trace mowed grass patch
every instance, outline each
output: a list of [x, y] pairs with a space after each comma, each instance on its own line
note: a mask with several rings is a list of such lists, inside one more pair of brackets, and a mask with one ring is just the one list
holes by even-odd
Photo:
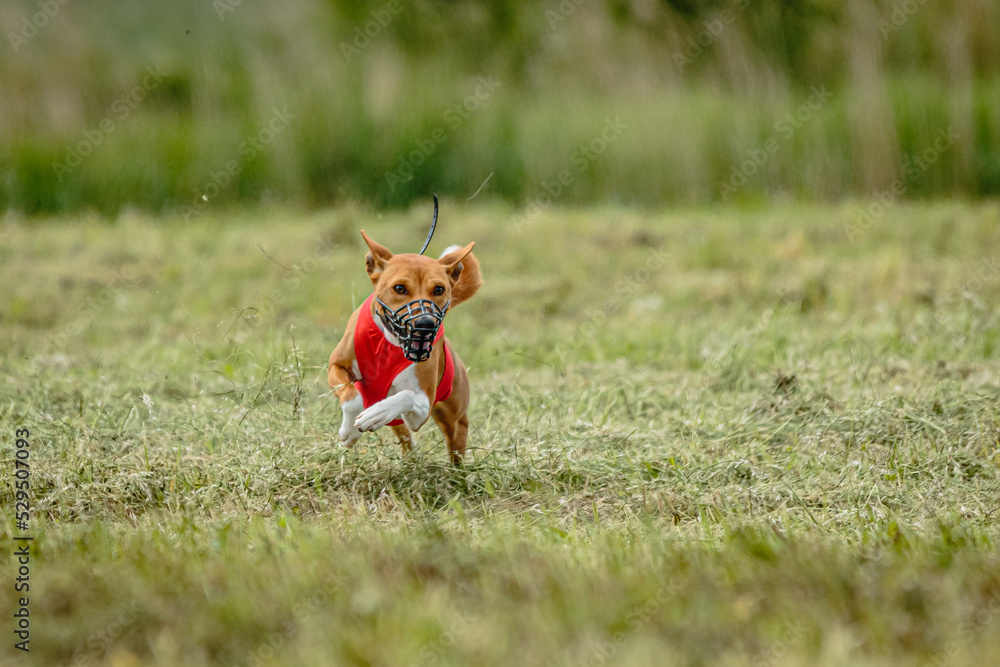
[[269, 518], [215, 520], [150, 512], [137, 525], [100, 522], [45, 528], [46, 538], [37, 546], [36, 649], [51, 665], [83, 660], [175, 664], [602, 664], [654, 664], [665, 656], [681, 664], [746, 664], [750, 659], [773, 664], [875, 664], [891, 660], [913, 665], [944, 658], [949, 664], [982, 664], [976, 656], [996, 655], [995, 617], [1000, 608], [1000, 573], [991, 544], [964, 531], [946, 528], [921, 536], [872, 535], [866, 544], [847, 544], [830, 536], [786, 535], [769, 529], [731, 528], [721, 531], [677, 531], [664, 522], [590, 522], [562, 529], [546, 514], [463, 510], [460, 505], [408, 521], [391, 509], [344, 501], [321, 521], [302, 521], [286, 513]]
[[[511, 664], [731, 664], [986, 664], [1000, 656], [1000, 566], [996, 554], [1000, 464], [998, 325], [1000, 214], [995, 204], [905, 205], [859, 225], [858, 205], [652, 212], [612, 208], [545, 211], [518, 226], [505, 206], [444, 203], [435, 248], [474, 240], [487, 282], [478, 296], [450, 313], [445, 326], [473, 381], [470, 457], [463, 469], [449, 467], [438, 431], [424, 428], [414, 455], [402, 459], [390, 432], [366, 436], [353, 451], [335, 442], [341, 414], [326, 386], [325, 363], [352, 309], [369, 293], [359, 228], [396, 251], [415, 251], [426, 233], [426, 207], [386, 216], [358, 206], [307, 214], [265, 209], [220, 214], [192, 223], [130, 215], [113, 222], [82, 218], [32, 222], [9, 218], [0, 226], [2, 262], [0, 419], [8, 430], [7, 473], [0, 478], [5, 533], [14, 536], [13, 429], [30, 428], [32, 478], [32, 656], [41, 664]], [[5, 609], [17, 603], [12, 586], [4, 586]]]

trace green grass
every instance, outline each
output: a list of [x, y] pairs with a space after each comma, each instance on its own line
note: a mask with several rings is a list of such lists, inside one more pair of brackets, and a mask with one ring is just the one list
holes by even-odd
[[0, 423], [4, 428], [0, 587], [4, 610], [14, 609], [14, 429], [30, 428], [32, 478], [31, 655], [12, 649], [12, 617], [5, 610], [3, 664], [732, 665], [983, 665], [1000, 659], [1000, 559], [997, 554], [1000, 463], [1000, 211], [996, 203], [899, 204], [859, 226], [861, 203], [651, 212], [624, 208], [548, 209], [529, 217], [500, 203], [462, 204], [444, 199], [435, 250], [474, 239], [487, 282], [475, 299], [448, 314], [447, 331], [469, 367], [473, 390], [469, 460], [461, 470], [448, 466], [441, 436], [429, 426], [418, 435], [419, 451], [403, 460], [389, 432], [368, 436], [352, 451], [335, 443], [340, 413], [325, 384], [325, 363], [353, 307], [368, 294], [359, 228], [396, 251], [413, 251], [426, 232], [427, 206], [388, 214], [354, 205], [308, 214], [264, 207], [221, 214], [209, 207], [196, 223], [126, 213], [112, 223], [86, 216], [36, 221], [9, 215], [0, 224]]
[[[25, 44], [11, 44], [41, 0], [7, 0], [0, 9], [4, 54], [0, 66], [5, 106], [0, 111], [0, 209], [38, 216], [94, 210], [112, 218], [128, 208], [169, 215], [208, 199], [213, 207], [279, 201], [302, 207], [338, 205], [353, 199], [375, 202], [380, 208], [405, 208], [435, 193], [465, 200], [493, 173], [487, 193], [517, 205], [534, 200], [563, 169], [574, 170], [575, 182], [560, 195], [563, 205], [602, 203], [653, 206], [767, 199], [870, 197], [906, 174], [909, 197], [979, 197], [1000, 195], [1000, 30], [1000, 6], [987, 2], [720, 0], [716, 2], [574, 2], [565, 22], [549, 24], [560, 4], [490, 0], [398, 0], [399, 10], [356, 55], [342, 51], [386, 4], [338, 0], [267, 3], [185, 0], [139, 8], [128, 0], [65, 3]], [[596, 159], [582, 165], [572, 157], [583, 146], [601, 142], [607, 118], [626, 126]], [[957, 137], [924, 168], [906, 169], [950, 129]], [[904, 5], [910, 10], [898, 31], [879, 27]], [[276, 110], [291, 117], [280, 132], [268, 134]], [[262, 137], [259, 151], [239, 148], [253, 136]], [[725, 25], [719, 17], [737, 8]]]

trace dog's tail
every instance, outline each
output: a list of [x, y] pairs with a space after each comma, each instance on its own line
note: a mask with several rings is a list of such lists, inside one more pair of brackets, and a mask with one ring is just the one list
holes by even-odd
[[[471, 298], [479, 289], [483, 283], [479, 262], [471, 251], [461, 259], [462, 269], [458, 279], [452, 287], [451, 306], [453, 307]], [[445, 249], [442, 254], [441, 259], [454, 251], [462, 250], [461, 246], [454, 245]]]

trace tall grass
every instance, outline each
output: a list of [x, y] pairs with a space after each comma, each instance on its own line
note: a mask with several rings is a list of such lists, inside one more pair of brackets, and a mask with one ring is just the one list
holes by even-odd
[[[337, 0], [266, 5], [185, 0], [160, 6], [124, 2], [68, 3], [49, 19], [32, 0], [16, 0], [0, 8], [5, 40], [0, 69], [0, 207], [35, 214], [90, 208], [111, 215], [127, 206], [195, 215], [212, 206], [277, 199], [312, 205], [357, 198], [384, 206], [404, 206], [432, 192], [468, 198], [492, 172], [486, 193], [523, 205], [537, 200], [562, 170], [570, 170], [573, 181], [555, 196], [562, 202], [618, 201], [649, 204], [790, 196], [830, 198], [878, 195], [902, 179], [906, 197], [1000, 193], [1000, 10], [995, 4], [966, 0], [942, 3], [864, 2], [644, 2], [563, 4], [421, 1], [358, 5]], [[573, 161], [581, 146], [596, 145], [608, 118], [626, 128], [591, 159]], [[948, 128], [958, 138], [913, 168]], [[267, 125], [282, 110], [292, 118], [269, 137]], [[258, 137], [260, 150], [240, 150], [249, 137]], [[816, 89], [830, 94], [810, 109]], [[147, 67], [162, 74], [148, 86]], [[24, 28], [34, 18], [41, 28]]]

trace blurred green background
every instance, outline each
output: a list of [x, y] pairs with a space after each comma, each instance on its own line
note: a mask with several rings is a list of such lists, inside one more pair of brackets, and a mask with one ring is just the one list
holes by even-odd
[[864, 2], [824, 0], [619, 1], [573, 0], [543, 2], [410, 0], [253, 3], [236, 0], [176, 0], [166, 3], [7, 0], [0, 7], [4, 38], [0, 60], [0, 208], [30, 215], [91, 210], [113, 216], [125, 207], [190, 216], [215, 207], [274, 201], [309, 207], [359, 199], [380, 207], [403, 207], [432, 193], [466, 199], [493, 173], [481, 196], [502, 198], [520, 207], [602, 202], [642, 205], [791, 198], [990, 196], [1000, 191], [1000, 6], [989, 0]]

